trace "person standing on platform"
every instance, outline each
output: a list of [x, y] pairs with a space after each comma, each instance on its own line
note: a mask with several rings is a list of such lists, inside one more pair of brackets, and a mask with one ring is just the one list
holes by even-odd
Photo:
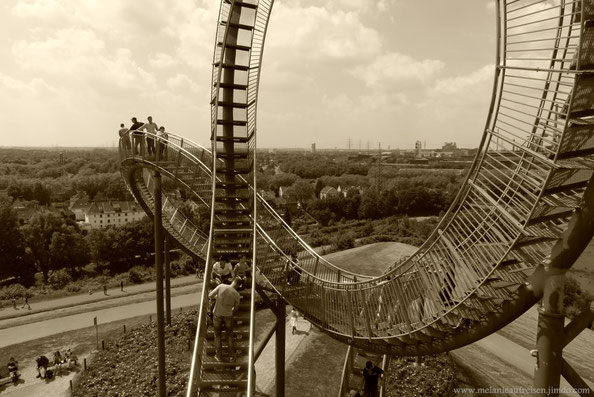
[[144, 124], [138, 121], [136, 117], [131, 118], [132, 124], [129, 129], [132, 133], [134, 149], [134, 154], [137, 155], [139, 154], [144, 155], [144, 138], [143, 134], [140, 130]]
[[155, 146], [155, 142], [154, 135], [156, 135], [158, 128], [157, 124], [153, 122], [152, 115], [147, 117], [148, 123], [144, 124], [141, 128], [151, 135], [147, 134], [146, 138], [148, 150], [148, 155], [153, 157], [156, 153]]
[[373, 365], [372, 361], [367, 361], [364, 370], [363, 368], [364, 386], [364, 397], [379, 397], [379, 380], [383, 374], [383, 370], [377, 366]]
[[159, 139], [157, 146], [158, 156], [159, 154], [158, 159], [162, 160], [166, 160], [167, 158], [167, 146], [168, 134], [165, 130], [165, 126], [161, 126], [157, 132], [157, 136]]
[[209, 299], [217, 299], [214, 308], [213, 324], [215, 336], [215, 359], [222, 362], [222, 346], [221, 341], [222, 327], [224, 323], [227, 336], [228, 346], [231, 362], [235, 361], [235, 353], [233, 335], [233, 316], [240, 304], [240, 295], [237, 291], [238, 284], [238, 280], [234, 279], [230, 285], [220, 284], [209, 293]]
[[123, 123], [121, 125], [120, 123], [119, 135], [121, 139], [123, 146], [127, 152], [128, 151], [130, 150], [132, 146], [130, 140], [130, 136], [127, 135], [128, 131], [128, 130]]

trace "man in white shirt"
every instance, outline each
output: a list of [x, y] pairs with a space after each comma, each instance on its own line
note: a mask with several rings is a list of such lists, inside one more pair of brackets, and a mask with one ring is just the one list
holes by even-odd
[[240, 303], [240, 295], [237, 291], [238, 284], [238, 280], [234, 279], [231, 285], [220, 284], [209, 293], [209, 299], [216, 299], [214, 310], [213, 322], [215, 337], [215, 360], [222, 361], [222, 349], [221, 340], [222, 326], [224, 322], [227, 337], [228, 345], [230, 356], [230, 361], [235, 361], [235, 353], [233, 335], [233, 315], [238, 308]]
[[[148, 116], [148, 122], [143, 125], [142, 129], [153, 135], [157, 133], [158, 128], [157, 124], [153, 122], [152, 116]], [[148, 151], [148, 156], [152, 156], [156, 154], [154, 137], [152, 135], [148, 135], [146, 136]]]

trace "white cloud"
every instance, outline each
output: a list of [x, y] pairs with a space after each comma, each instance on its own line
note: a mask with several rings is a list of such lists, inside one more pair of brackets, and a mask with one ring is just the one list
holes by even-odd
[[187, 75], [178, 73], [176, 76], [168, 78], [166, 82], [166, 87], [174, 92], [185, 91], [190, 90], [188, 91], [199, 92], [199, 86], [193, 81]]
[[133, 54], [129, 49], [121, 48], [108, 51], [106, 44], [92, 31], [84, 29], [71, 29], [59, 29], [54, 35], [42, 40], [22, 40], [14, 44], [13, 49], [14, 58], [21, 67], [40, 74], [50, 75], [57, 81], [65, 85], [84, 86], [88, 88], [103, 92], [121, 89], [141, 89], [155, 85], [155, 78], [137, 63]]
[[14, 15], [21, 18], [33, 18], [49, 20], [53, 20], [65, 17], [68, 13], [63, 3], [58, 0], [18, 0], [11, 10]]
[[158, 53], [149, 58], [149, 62], [152, 67], [159, 68], [167, 68], [175, 65], [178, 62], [171, 55], [164, 53]]
[[353, 12], [337, 11], [333, 12], [323, 7], [314, 7], [300, 8], [280, 3], [274, 11], [273, 19], [270, 24], [270, 31], [267, 39], [270, 50], [282, 48], [282, 55], [292, 60], [304, 60], [322, 63], [326, 61], [339, 60], [344, 61], [362, 59], [374, 55], [381, 50], [381, 40], [377, 31], [364, 25], [361, 21], [358, 14]]
[[469, 109], [475, 109], [485, 107], [485, 111], [491, 96], [492, 86], [495, 70], [493, 65], [486, 65], [467, 75], [446, 78], [437, 80], [435, 84], [426, 91], [426, 99], [417, 104], [419, 108], [429, 112], [430, 116], [440, 119], [458, 117], [465, 111], [468, 113], [474, 113]]
[[439, 60], [435, 60], [427, 59], [419, 61], [407, 55], [396, 53], [387, 53], [379, 56], [371, 63], [365, 66], [355, 68], [352, 72], [353, 75], [365, 81], [367, 86], [377, 88], [384, 86], [390, 87], [394, 84], [401, 84], [410, 85], [411, 81], [416, 83], [427, 84], [431, 83], [438, 74], [445, 68], [445, 64]]
[[56, 89], [48, 84], [43, 79], [35, 78], [28, 82], [24, 82], [2, 73], [0, 73], [0, 93], [9, 98], [15, 99], [15, 97], [27, 98], [44, 97], [57, 91]]

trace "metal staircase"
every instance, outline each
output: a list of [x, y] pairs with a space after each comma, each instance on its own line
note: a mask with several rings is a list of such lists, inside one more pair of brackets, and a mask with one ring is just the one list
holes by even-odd
[[[371, 361], [373, 365], [379, 367], [385, 372], [388, 370], [390, 360], [388, 356], [364, 351], [349, 346], [347, 352], [343, 369], [341, 386], [337, 397], [349, 397], [351, 390], [364, 390], [364, 382], [363, 371], [367, 361]], [[379, 397], [384, 397], [385, 388], [385, 377], [380, 380], [379, 387]]]
[[[367, 277], [344, 271], [319, 257], [256, 192], [253, 170], [255, 162], [256, 101], [263, 46], [271, 2], [250, 3], [222, 0], [213, 66], [212, 125], [212, 152], [172, 134], [167, 141], [168, 161], [158, 161], [134, 154], [121, 143], [122, 173], [131, 191], [149, 214], [154, 211], [149, 178], [143, 169], [155, 169], [193, 193], [196, 199], [212, 206], [210, 237], [207, 241], [176, 209], [169, 208], [162, 217], [169, 234], [195, 255], [205, 257], [209, 265], [217, 254], [229, 255], [231, 259], [248, 252], [268, 286], [323, 331], [354, 348], [391, 355], [425, 355], [451, 350], [481, 339], [514, 320], [541, 298], [543, 277], [553, 269], [564, 270], [570, 267], [594, 234], [594, 1], [555, 2], [519, 0], [497, 1], [498, 41], [492, 100], [479, 151], [460, 192], [432, 235], [416, 252], [378, 277]], [[192, 373], [197, 387], [253, 389], [253, 377], [249, 370], [233, 369], [246, 375], [239, 380], [229, 381], [227, 371], [213, 371], [221, 377], [211, 381], [210, 372], [205, 372], [207, 329], [204, 323], [206, 302], [203, 294]], [[293, 252], [298, 258], [299, 280], [288, 285], [285, 264]], [[247, 353], [248, 367], [252, 369], [253, 305]]]

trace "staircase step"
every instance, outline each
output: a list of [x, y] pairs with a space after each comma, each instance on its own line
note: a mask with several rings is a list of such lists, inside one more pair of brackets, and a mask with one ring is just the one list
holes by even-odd
[[221, 202], [230, 202], [235, 203], [246, 202], [250, 201], [252, 197], [241, 197], [227, 196], [225, 197], [218, 197], [217, 196], [216, 201]]
[[[219, 87], [222, 88], [240, 90], [246, 90], [248, 86], [245, 84], [230, 83], [222, 82], [222, 80], [219, 84]], [[216, 83], [213, 85], [216, 86]]]
[[227, 25], [227, 26], [250, 31], [254, 30], [254, 27], [250, 25], [237, 23], [235, 22], [221, 21], [221, 25]]
[[244, 136], [246, 137], [240, 136], [221, 136], [217, 135], [216, 137], [216, 141], [221, 142], [230, 142], [245, 143], [249, 141], [249, 139], [254, 135], [252, 134], [249, 136]]
[[252, 209], [248, 208], [237, 208], [235, 209], [215, 209], [215, 216], [217, 215], [221, 215], [226, 216], [224, 215], [233, 216], [247, 216], [251, 215], [252, 211]]
[[236, 228], [222, 229], [216, 228], [218, 229], [214, 229], [214, 233], [227, 234], [236, 234], [251, 233], [253, 229], [249, 228]]
[[[225, 48], [230, 48], [239, 50], [244, 51], [250, 51], [251, 49], [251, 47], [250, 46], [234, 44], [235, 43], [227, 43], [225, 46]], [[223, 43], [218, 41], [217, 46], [222, 47], [223, 45]]]
[[[241, 344], [237, 343], [234, 347], [234, 351], [235, 351], [237, 356], [242, 356], [240, 355], [245, 354], [247, 355], [249, 349], [247, 344]], [[205, 348], [205, 352], [210, 355], [214, 355], [216, 351], [216, 350], [215, 346], [206, 346]], [[228, 347], [223, 347], [223, 351], [227, 353], [229, 352], [229, 351]], [[226, 367], [233, 367], [233, 365], [229, 365]], [[216, 360], [212, 363], [217, 363]], [[232, 364], [234, 363], [229, 363]], [[247, 367], [247, 362], [246, 365]]]
[[[238, 6], [246, 8], [256, 9], [258, 8], [257, 4], [247, 3], [249, 2], [239, 1], [237, 0], [234, 2], [235, 6]], [[226, 3], [231, 4], [231, 0], [225, 0]]]
[[228, 63], [223, 62], [221, 66], [221, 64], [220, 62], [216, 62], [212, 65], [215, 67], [223, 66], [221, 67], [223, 68], [236, 70], [247, 71], [250, 69], [249, 65], [239, 65]]
[[206, 361], [207, 357], [204, 357], [204, 361], [202, 367], [205, 371], [212, 370], [220, 370], [235, 369], [240, 368], [241, 370], [245, 370], [248, 368], [248, 364], [246, 360], [242, 360], [244, 357], [237, 357], [235, 362], [222, 361], [220, 362], [213, 359], [215, 361]]
[[225, 167], [217, 167], [217, 171], [216, 169], [217, 174], [249, 174], [251, 171], [251, 166], [249, 167], [242, 167], [234, 169], [229, 169]]
[[237, 102], [223, 101], [219, 101], [217, 104], [218, 106], [223, 107], [230, 107], [244, 109], [248, 107], [250, 105], [247, 103]]
[[224, 189], [229, 188], [234, 188], [238, 189], [242, 188], [245, 189], [249, 188], [249, 184], [246, 182], [229, 182], [217, 181], [216, 183], [216, 187]]
[[529, 219], [526, 225], [529, 226], [549, 221], [561, 219], [568, 217], [570, 217], [574, 212], [573, 208], [568, 210], [562, 210], [557, 212], [539, 216]]
[[207, 386], [203, 385], [200, 389], [200, 397], [242, 397], [246, 396], [246, 389], [237, 386], [221, 388], [211, 386]]
[[228, 158], [243, 159], [247, 159], [248, 156], [248, 152], [245, 152], [241, 153], [235, 152], [229, 153], [221, 151], [222, 152], [217, 152], [216, 155], [219, 158]]

